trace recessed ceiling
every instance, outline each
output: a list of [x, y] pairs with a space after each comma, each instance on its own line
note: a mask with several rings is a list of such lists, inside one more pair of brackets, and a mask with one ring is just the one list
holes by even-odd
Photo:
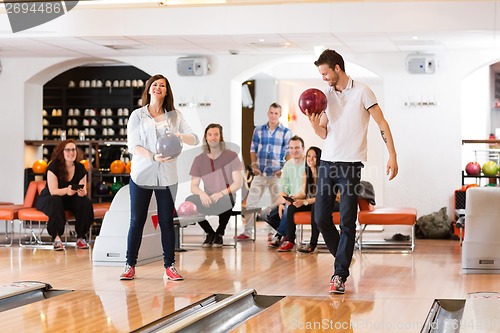
[[[67, 16], [76, 19], [66, 20], [62, 28], [50, 22], [35, 28], [14, 34], [9, 29], [7, 13], [0, 13], [0, 57], [101, 57], [106, 58], [129, 56], [181, 56], [198, 54], [215, 55], [223, 54], [256, 55], [314, 55], [317, 48], [323, 46], [351, 53], [384, 52], [431, 52], [487, 49], [497, 46], [496, 2], [484, 1], [385, 1], [309, 1], [301, 0], [289, 1], [267, 0], [228, 0], [226, 5], [196, 6], [191, 3], [183, 8], [184, 13], [188, 10], [196, 11], [197, 15], [206, 19], [185, 19], [190, 25], [180, 33], [171, 34], [168, 27], [169, 21], [160, 22], [147, 33], [110, 33], [110, 29], [92, 27], [101, 23], [103, 11], [130, 10], [137, 14], [137, 22], [128, 22], [132, 26], [139, 24], [139, 14], [147, 17], [149, 12], [169, 14], [169, 7], [158, 7], [158, 1], [151, 1], [142, 5], [134, 4], [125, 5], [116, 0], [99, 10], [87, 8], [96, 7], [98, 1], [80, 0], [76, 7], [56, 22]], [[225, 13], [231, 10], [242, 15], [242, 21], [246, 20], [245, 10], [256, 6], [262, 6], [265, 14], [261, 19], [266, 22], [253, 21], [255, 33], [227, 28], [238, 23], [238, 18]], [[316, 17], [307, 17], [311, 12], [304, 12], [304, 22], [298, 20], [306, 3], [310, 6], [328, 6], [332, 3], [339, 4], [342, 11], [318, 12]], [[400, 18], [390, 14], [386, 18], [377, 16], [373, 8], [386, 8], [403, 13]], [[291, 12], [295, 15], [288, 20], [281, 14], [272, 12], [285, 6], [294, 6]], [[95, 21], [89, 20], [83, 22], [77, 18], [87, 11], [95, 14]], [[413, 9], [416, 22], [421, 18], [422, 24], [407, 22], [413, 15], [407, 11]], [[472, 7], [479, 14], [476, 20], [469, 13]], [[447, 25], [441, 27], [438, 21], [441, 16]], [[425, 6], [433, 10], [426, 17]], [[111, 27], [117, 23], [110, 19], [107, 26]], [[265, 31], [261, 28], [264, 24], [272, 28]], [[440, 28], [434, 30], [429, 22]], [[400, 20], [402, 28], [395, 26]], [[367, 22], [364, 27], [359, 22]], [[374, 25], [370, 20], [379, 24]]]

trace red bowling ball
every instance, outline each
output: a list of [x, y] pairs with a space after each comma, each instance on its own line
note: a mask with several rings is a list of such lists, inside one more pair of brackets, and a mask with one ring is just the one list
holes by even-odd
[[480, 175], [481, 171], [481, 166], [479, 163], [475, 162], [468, 162], [465, 168], [467, 175], [475, 176]]
[[303, 114], [306, 114], [306, 110], [311, 114], [316, 113], [320, 113], [326, 110], [327, 106], [327, 98], [325, 94], [320, 90], [315, 88], [311, 88], [306, 90], [300, 95], [298, 105], [299, 103], [299, 107]]
[[190, 216], [197, 215], [198, 213], [197, 208], [195, 204], [189, 201], [185, 201], [178, 207], [177, 212], [178, 216], [182, 217], [185, 216]]

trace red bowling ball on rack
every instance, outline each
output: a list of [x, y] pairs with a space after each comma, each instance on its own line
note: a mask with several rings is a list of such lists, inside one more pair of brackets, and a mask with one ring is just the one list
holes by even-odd
[[479, 163], [475, 162], [468, 162], [465, 168], [466, 174], [472, 176], [476, 176], [480, 175], [481, 171], [481, 166]]

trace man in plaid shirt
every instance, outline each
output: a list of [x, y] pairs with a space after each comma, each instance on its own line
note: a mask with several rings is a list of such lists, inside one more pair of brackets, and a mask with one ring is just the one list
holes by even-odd
[[[258, 207], [260, 201], [266, 188], [269, 190], [273, 204], [278, 202], [280, 192], [279, 179], [283, 165], [288, 158], [288, 144], [292, 134], [291, 130], [279, 123], [279, 119], [282, 113], [281, 105], [274, 103], [270, 105], [268, 112], [268, 122], [260, 126], [256, 126], [254, 130], [250, 152], [251, 158], [251, 166], [254, 177], [251, 184], [246, 203], [246, 207]], [[244, 232], [237, 237], [238, 240], [247, 240], [251, 237], [255, 223], [253, 214], [246, 214], [245, 219], [246, 223]]]

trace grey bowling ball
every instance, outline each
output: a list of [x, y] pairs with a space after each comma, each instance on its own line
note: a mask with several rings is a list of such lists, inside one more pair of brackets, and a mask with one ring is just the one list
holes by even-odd
[[162, 155], [163, 158], [167, 157], [174, 158], [180, 154], [182, 150], [182, 143], [179, 137], [172, 133], [166, 133], [159, 137], [156, 144], [157, 153]]

